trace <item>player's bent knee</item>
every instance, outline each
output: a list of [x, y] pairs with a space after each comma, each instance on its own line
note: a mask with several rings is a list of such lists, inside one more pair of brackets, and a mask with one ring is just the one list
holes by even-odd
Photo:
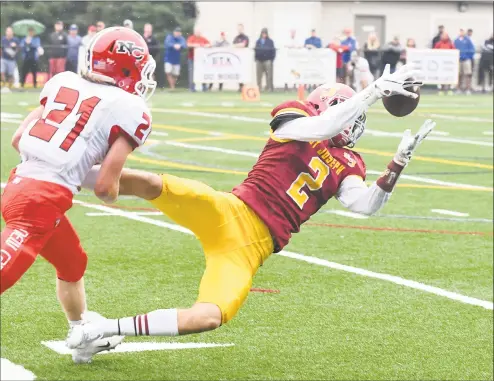
[[219, 328], [222, 323], [222, 313], [218, 306], [208, 303], [198, 303], [188, 310], [183, 310], [182, 314], [179, 314], [179, 331], [182, 333], [188, 333], [210, 331]]
[[57, 268], [57, 278], [63, 281], [73, 283], [77, 282], [83, 278], [87, 265], [87, 261], [88, 261], [86, 253], [82, 252], [77, 258], [72, 261], [69, 266], [62, 268]]

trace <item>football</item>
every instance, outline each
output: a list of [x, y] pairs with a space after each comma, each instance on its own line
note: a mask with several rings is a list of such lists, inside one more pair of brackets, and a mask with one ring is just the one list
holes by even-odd
[[408, 115], [414, 111], [418, 105], [420, 97], [420, 86], [415, 86], [407, 90], [415, 93], [419, 95], [416, 99], [410, 98], [403, 95], [396, 95], [388, 97], [384, 97], [382, 100], [385, 108], [391, 115], [398, 117], [403, 117]]

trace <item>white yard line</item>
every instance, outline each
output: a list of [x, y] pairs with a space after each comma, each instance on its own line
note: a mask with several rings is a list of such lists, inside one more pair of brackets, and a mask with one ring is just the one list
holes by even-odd
[[0, 380], [11, 381], [30, 381], [36, 379], [36, 375], [32, 372], [24, 368], [23, 366], [15, 364], [9, 360], [1, 357], [0, 370]]
[[13, 119], [3, 118], [3, 116], [0, 120], [1, 123], [9, 123], [19, 125], [22, 123], [22, 120]]
[[[493, 302], [482, 300], [470, 297], [418, 282], [409, 280], [399, 277], [386, 274], [378, 273], [363, 269], [331, 262], [323, 259], [304, 255], [283, 250], [278, 255], [334, 269], [348, 272], [372, 278], [383, 280], [400, 285], [430, 293], [463, 303], [482, 307], [489, 310], [493, 310]], [[112, 208], [106, 206], [87, 203], [74, 199], [74, 203], [88, 208], [105, 212], [129, 219], [165, 228], [187, 234], [192, 235], [191, 231], [178, 225], [129, 213], [125, 211]]]
[[[138, 352], [151, 351], [170, 350], [197, 349], [209, 348], [230, 347], [235, 345], [232, 343], [223, 344], [211, 343], [198, 343], [158, 342], [124, 342], [115, 348], [115, 350], [101, 352], [98, 354], [108, 354], [119, 353]], [[63, 355], [67, 355], [73, 352], [66, 346], [65, 341], [43, 341], [42, 344], [59, 354]], [[2, 379], [3, 380], [11, 380], [9, 379]]]
[[327, 210], [326, 212], [330, 214], [333, 214], [351, 218], [358, 219], [367, 219], [370, 217], [369, 216], [352, 212], [341, 210]]
[[467, 217], [470, 215], [467, 213], [459, 212], [450, 210], [438, 209], [431, 209], [431, 212], [440, 214], [458, 217]]
[[489, 310], [493, 310], [493, 302], [481, 300], [445, 290], [437, 287], [431, 286], [418, 282], [391, 275], [374, 272], [354, 267], [331, 262], [323, 259], [285, 251], [283, 251], [277, 254], [283, 256], [290, 258], [300, 260], [309, 263], [344, 271], [367, 277], [388, 281], [400, 285], [419, 290], [464, 303], [481, 307]]
[[[270, 123], [270, 119], [256, 118], [243, 116], [194, 111], [189, 111], [173, 109], [152, 108], [152, 112], [178, 114], [194, 116], [199, 116], [220, 119], [227, 119], [246, 122], [250, 122], [266, 124], [266, 125]], [[481, 141], [451, 137], [435, 136], [429, 136], [428, 140], [438, 141], [443, 142], [475, 145], [493, 147], [494, 143], [493, 142]], [[402, 132], [395, 132], [397, 133], [370, 129], [366, 129], [366, 134], [377, 136], [401, 138], [402, 136]], [[457, 118], [463, 118], [462, 116]], [[472, 119], [478, 119], [477, 117]]]
[[183, 148], [199, 150], [215, 152], [219, 152], [232, 155], [240, 156], [244, 156], [256, 158], [260, 157], [257, 153], [228, 149], [221, 148], [219, 147], [198, 145], [171, 141], [166, 141], [165, 144], [169, 145]]
[[168, 136], [170, 135], [166, 132], [159, 131], [155, 131], [153, 130], [152, 132], [153, 136]]
[[0, 112], [0, 118], [3, 119], [3, 118], [10, 119], [16, 119], [23, 118], [23, 115], [21, 114], [15, 114], [3, 112]]
[[[259, 154], [247, 151], [234, 150], [218, 147], [193, 144], [170, 141], [166, 141], [165, 144], [178, 147], [197, 150], [219, 152], [232, 155], [252, 157], [253, 158], [258, 158]], [[453, 187], [461, 187], [486, 190], [492, 190], [492, 188], [468, 184], [443, 181], [425, 177], [402, 174], [400, 178], [423, 183]], [[367, 170], [367, 174], [376, 175], [381, 175], [383, 171]]]

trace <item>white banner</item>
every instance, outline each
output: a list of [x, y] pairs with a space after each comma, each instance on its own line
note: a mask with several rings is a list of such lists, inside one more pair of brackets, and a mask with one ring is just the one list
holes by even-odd
[[275, 87], [283, 87], [285, 83], [291, 86], [294, 84], [313, 84], [318, 85], [326, 83], [336, 83], [336, 53], [331, 49], [278, 49], [274, 65], [274, 81]]
[[407, 48], [407, 63], [416, 63], [423, 74], [417, 78], [427, 84], [448, 84], [455, 85], [458, 83], [459, 65], [459, 51], [455, 49], [419, 49]]
[[250, 83], [252, 79], [252, 63], [254, 59], [253, 54], [253, 50], [242, 48], [196, 48], [194, 54], [194, 82], [199, 83]]

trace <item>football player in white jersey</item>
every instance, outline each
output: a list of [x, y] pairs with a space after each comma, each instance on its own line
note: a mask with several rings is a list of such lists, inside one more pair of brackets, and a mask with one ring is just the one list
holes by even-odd
[[[60, 73], [47, 82], [40, 95], [40, 106], [29, 114], [13, 136], [12, 144], [23, 160], [12, 172], [2, 198], [1, 212], [6, 224], [1, 234], [1, 294], [15, 284], [34, 262], [39, 253], [55, 267], [57, 274], [57, 295], [71, 327], [81, 324], [86, 307], [83, 277], [88, 259], [76, 233], [64, 213], [71, 208], [73, 197], [80, 189], [80, 185], [94, 164], [101, 163], [101, 170], [94, 192], [104, 202], [114, 202], [118, 195], [120, 174], [128, 155], [137, 147], [143, 144], [151, 131], [151, 115], [145, 101], [155, 91], [156, 83], [152, 78], [156, 65], [143, 38], [136, 32], [127, 28], [116, 27], [103, 30], [94, 37], [86, 52], [85, 67], [81, 75], [69, 72]], [[114, 338], [73, 353], [75, 362], [86, 362], [97, 352], [114, 348], [122, 338]]]

